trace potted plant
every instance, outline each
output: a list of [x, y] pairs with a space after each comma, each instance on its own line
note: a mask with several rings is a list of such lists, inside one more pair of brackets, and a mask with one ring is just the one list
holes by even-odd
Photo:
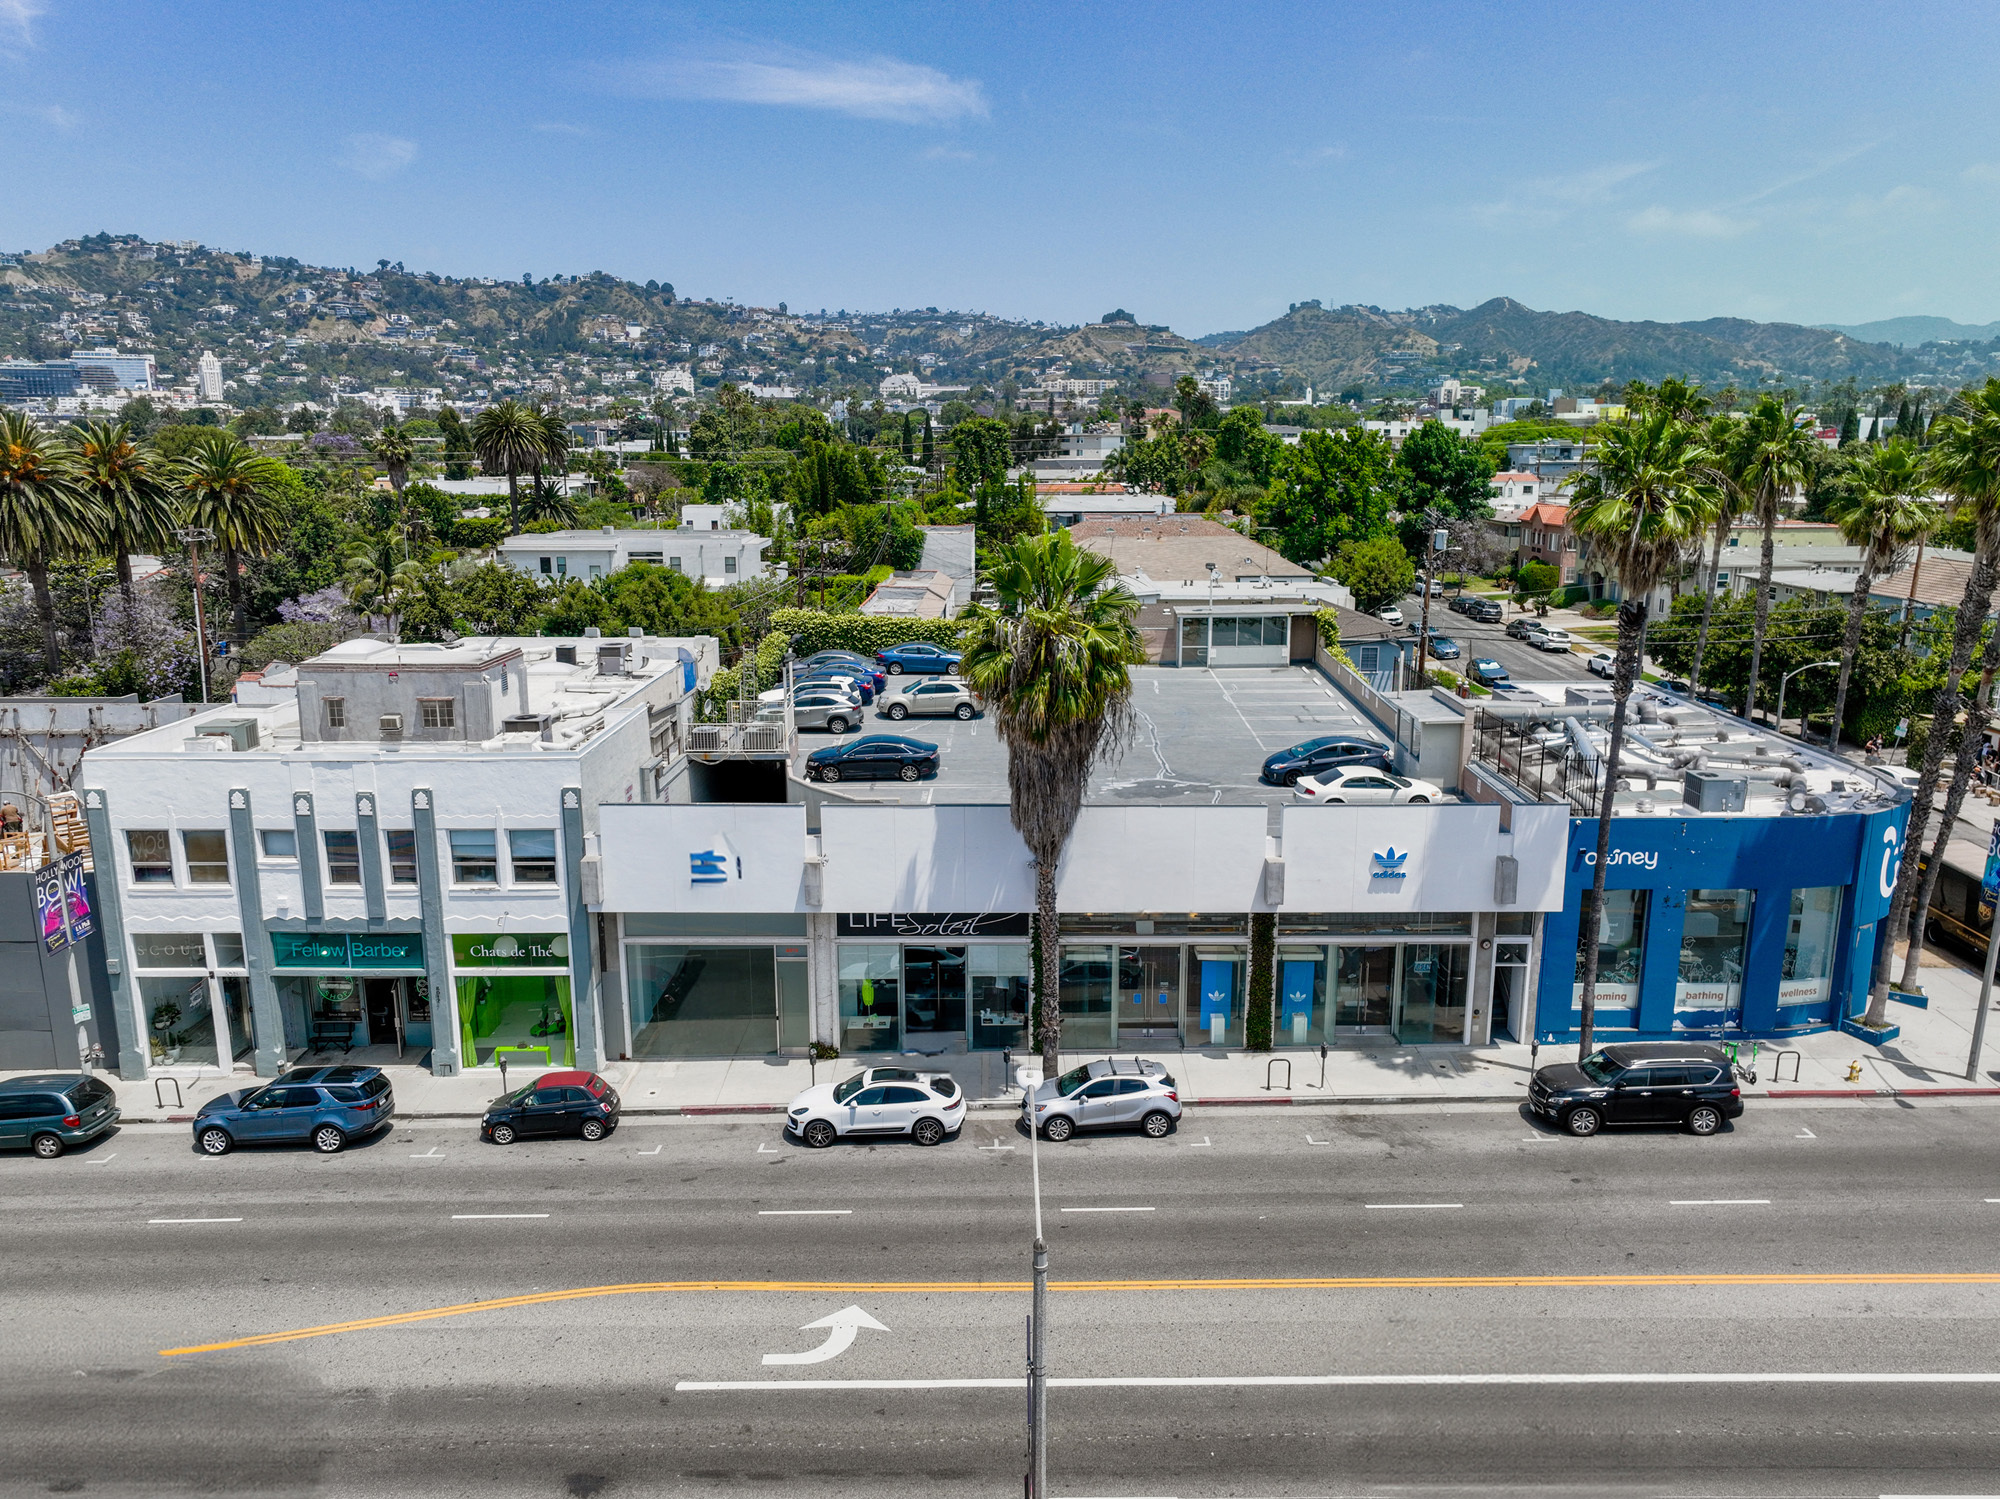
[[152, 1013], [151, 1022], [153, 1030], [162, 1032], [171, 1032], [173, 1026], [182, 1018], [183, 1012], [176, 1002], [169, 1000], [157, 1004]]

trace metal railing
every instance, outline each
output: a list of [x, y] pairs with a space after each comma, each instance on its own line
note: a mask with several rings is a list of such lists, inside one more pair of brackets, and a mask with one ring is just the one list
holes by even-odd
[[1567, 735], [1548, 721], [1516, 720], [1506, 718], [1476, 709], [1472, 759], [1491, 768], [1527, 794], [1541, 801], [1564, 800], [1580, 815], [1591, 816], [1598, 813], [1602, 789], [1596, 772], [1582, 763]]

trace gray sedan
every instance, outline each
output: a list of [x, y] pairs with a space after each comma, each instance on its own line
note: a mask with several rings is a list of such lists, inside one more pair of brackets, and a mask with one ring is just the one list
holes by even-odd
[[955, 678], [920, 678], [884, 691], [876, 705], [879, 714], [897, 721], [912, 716], [953, 716], [961, 720], [970, 720], [980, 712], [978, 699], [963, 681]]
[[840, 735], [863, 721], [863, 712], [858, 697], [847, 693], [823, 689], [811, 689], [795, 694], [792, 705], [794, 726], [799, 729], [821, 729]]

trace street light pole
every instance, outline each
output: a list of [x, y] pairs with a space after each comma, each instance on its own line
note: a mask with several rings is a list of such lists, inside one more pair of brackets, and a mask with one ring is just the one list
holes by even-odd
[[212, 532], [206, 528], [191, 526], [180, 529], [178, 536], [188, 545], [196, 624], [199, 676], [202, 701], [205, 705], [209, 698], [208, 673], [206, 663], [207, 651], [202, 581], [199, 567], [197, 547], [200, 542], [212, 539]]
[[1032, 1311], [1029, 1325], [1028, 1380], [1030, 1443], [1030, 1466], [1027, 1485], [1027, 1499], [1046, 1499], [1046, 1307], [1048, 1259], [1043, 1231], [1038, 1159], [1038, 1123], [1034, 1116], [1034, 1085], [1024, 1089], [1024, 1113], [1031, 1142], [1031, 1168], [1033, 1184], [1035, 1233], [1032, 1263], [1033, 1282]]
[[[1830, 660], [1809, 663], [1781, 676], [1781, 685], [1777, 703], [1776, 726], [1780, 736], [1783, 731], [1783, 706], [1786, 689], [1791, 678], [1807, 670], [1823, 667], [1839, 666], [1839, 660]], [[1805, 727], [1802, 719], [1801, 739], [1805, 738]]]

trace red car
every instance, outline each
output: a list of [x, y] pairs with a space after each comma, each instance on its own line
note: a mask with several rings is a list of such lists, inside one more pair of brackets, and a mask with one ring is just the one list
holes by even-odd
[[568, 1070], [547, 1073], [521, 1089], [492, 1101], [482, 1118], [481, 1136], [501, 1146], [533, 1136], [574, 1135], [592, 1141], [601, 1139], [617, 1128], [621, 1098], [603, 1077], [590, 1071]]

